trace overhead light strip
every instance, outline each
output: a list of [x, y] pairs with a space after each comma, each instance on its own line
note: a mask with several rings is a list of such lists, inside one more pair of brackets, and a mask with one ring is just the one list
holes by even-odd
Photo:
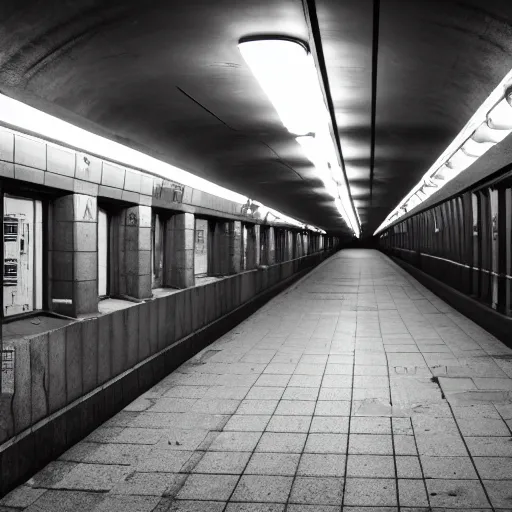
[[321, 90], [313, 58], [306, 44], [300, 41], [283, 37], [252, 37], [240, 40], [239, 47], [241, 54], [277, 112], [282, 123], [289, 132], [295, 135], [306, 156], [314, 165], [317, 175], [323, 183], [326, 190], [333, 198], [339, 213], [356, 237], [360, 237], [360, 223], [351, 199], [329, 130], [329, 116]]
[[[0, 123], [18, 128], [22, 136], [27, 136], [24, 131], [39, 135], [43, 141], [48, 142], [46, 139], [62, 143], [75, 149], [90, 153], [136, 169], [144, 170], [162, 177], [242, 205], [248, 202], [247, 197], [218, 185], [181, 169], [133, 149], [78, 127], [7, 96], [0, 94]], [[304, 228], [306, 224], [283, 214], [275, 210], [269, 209], [284, 223]], [[325, 233], [322, 229], [314, 227], [319, 232]]]
[[411, 211], [441, 189], [444, 185], [464, 171], [474, 163], [490, 149], [503, 140], [512, 132], [512, 71], [510, 71], [484, 102], [457, 136], [444, 152], [434, 163], [412, 190], [407, 194], [374, 233], [376, 235], [392, 223]]

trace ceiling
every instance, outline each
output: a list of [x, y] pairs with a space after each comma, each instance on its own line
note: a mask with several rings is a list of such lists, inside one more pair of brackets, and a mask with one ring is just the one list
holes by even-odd
[[345, 167], [365, 234], [370, 235], [430, 167], [512, 66], [512, 4], [498, 0], [463, 1], [431, 0], [303, 0], [278, 0], [190, 0], [180, 3], [169, 0], [2, 0], [0, 7], [0, 91], [94, 132], [143, 151], [214, 182], [262, 202], [300, 220], [337, 233], [348, 232], [332, 202], [292, 135], [287, 132], [239, 53], [237, 46], [240, 37], [258, 34], [280, 34], [310, 41], [316, 33], [321, 44], [312, 45], [325, 63], [325, 87], [330, 98]]

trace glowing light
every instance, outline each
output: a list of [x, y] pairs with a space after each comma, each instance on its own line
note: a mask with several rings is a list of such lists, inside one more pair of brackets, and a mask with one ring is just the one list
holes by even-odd
[[317, 175], [322, 181], [327, 192], [335, 199], [338, 197], [338, 191], [336, 182], [333, 180], [329, 162], [326, 161], [324, 156], [325, 154], [322, 150], [317, 139], [311, 136], [296, 137], [297, 142], [301, 145], [307, 158], [314, 164]]
[[334, 143], [329, 131], [329, 116], [324, 101], [313, 59], [306, 46], [300, 42], [288, 39], [266, 39], [240, 41], [239, 47], [241, 54], [277, 112], [283, 125], [293, 134], [299, 135], [296, 139], [302, 148], [307, 158], [313, 163], [317, 175], [323, 183], [326, 190], [335, 200], [335, 205], [350, 229], [359, 237], [360, 233], [360, 224], [348, 190], [345, 184], [345, 177], [339, 165]]
[[[0, 94], [0, 122], [20, 129], [20, 133], [27, 131], [37, 134], [44, 140], [49, 139], [65, 144], [79, 150], [105, 158], [133, 168], [139, 169], [208, 193], [242, 205], [248, 202], [247, 197], [192, 174], [179, 168], [120, 144], [82, 129], [4, 95]], [[295, 226], [303, 226], [303, 223], [283, 214], [277, 212], [282, 222]], [[16, 133], [14, 129], [5, 128], [8, 131]]]
[[506, 138], [511, 132], [510, 130], [495, 130], [489, 127], [485, 121], [477, 128], [471, 137], [471, 141], [472, 140], [479, 143], [491, 143], [496, 144], [500, 142]]
[[466, 169], [476, 161], [478, 157], [471, 156], [467, 154], [460, 148], [448, 161], [446, 164], [448, 167], [458, 174]]
[[[457, 136], [448, 147], [433, 164], [420, 181], [404, 198], [377, 229], [373, 234], [376, 235], [405, 213], [403, 206], [427, 181], [435, 182], [437, 186], [436, 191], [440, 189], [448, 182], [470, 166], [496, 144], [504, 140], [512, 131], [512, 71], [510, 71], [479, 108]], [[420, 203], [427, 199], [426, 196]]]
[[489, 127], [495, 130], [512, 130], [512, 108], [506, 99], [503, 99], [490, 111], [487, 117], [487, 123]]
[[473, 138], [469, 138], [464, 144], [461, 149], [467, 154], [476, 157], [480, 157], [492, 147], [495, 145], [493, 142], [476, 142]]
[[262, 88], [272, 103], [285, 127], [293, 134], [302, 135], [314, 132], [316, 127], [326, 122], [326, 112], [317, 78], [314, 63], [311, 55], [303, 45], [291, 40], [281, 39], [265, 39], [240, 42], [239, 48], [242, 55]]

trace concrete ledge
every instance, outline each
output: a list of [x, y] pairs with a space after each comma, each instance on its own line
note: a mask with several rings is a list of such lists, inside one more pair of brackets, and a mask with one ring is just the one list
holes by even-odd
[[[87, 393], [17, 434], [0, 446], [0, 497], [27, 480], [35, 473], [121, 410], [132, 401], [166, 376], [183, 363], [245, 319], [276, 295], [309, 272], [335, 251], [328, 251], [301, 258], [300, 264], [295, 259], [297, 271], [293, 274], [293, 261], [262, 270], [238, 275], [246, 279], [255, 279], [255, 273], [261, 273], [264, 284], [252, 297], [245, 297], [241, 305], [220, 304], [223, 315], [213, 320], [211, 315], [202, 323], [202, 327], [190, 334], [170, 344]], [[205, 293], [214, 287], [206, 285], [185, 290], [182, 296]], [[109, 322], [109, 316], [104, 316], [101, 321]], [[108, 333], [109, 329], [101, 328], [101, 332]], [[239, 281], [230, 278], [233, 285]], [[142, 308], [150, 308], [145, 303]], [[155, 326], [150, 323], [149, 330]]]
[[512, 318], [504, 315], [483, 304], [420, 270], [408, 263], [388, 253], [386, 253], [391, 259], [410, 274], [422, 284], [460, 312], [488, 331], [506, 345], [512, 348]]

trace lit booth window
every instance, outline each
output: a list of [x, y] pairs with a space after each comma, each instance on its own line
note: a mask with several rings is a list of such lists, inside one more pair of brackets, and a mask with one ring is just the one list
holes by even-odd
[[99, 297], [107, 297], [109, 294], [109, 257], [110, 235], [109, 237], [110, 229], [110, 218], [108, 214], [104, 209], [98, 208], [98, 293]]
[[270, 230], [268, 226], [262, 225], [260, 229], [260, 265], [269, 265], [268, 244], [269, 244]]
[[209, 232], [209, 222], [205, 219], [195, 219], [195, 232], [194, 255], [194, 259], [195, 277], [206, 277], [208, 274], [208, 248], [209, 240], [208, 236]]
[[152, 288], [161, 288], [164, 284], [164, 251], [165, 243], [164, 239], [165, 227], [165, 221], [161, 214], [153, 212], [152, 216], [151, 231], [151, 262], [152, 284]]
[[41, 201], [5, 195], [4, 200], [4, 263], [3, 286], [3, 313], [6, 317], [43, 309], [43, 231], [42, 220], [43, 210]]

